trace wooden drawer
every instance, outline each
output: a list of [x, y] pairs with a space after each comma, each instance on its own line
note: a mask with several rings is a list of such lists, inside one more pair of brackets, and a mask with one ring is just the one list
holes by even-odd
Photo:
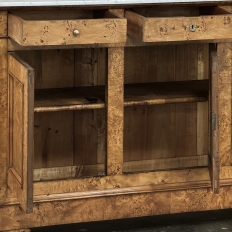
[[33, 46], [56, 45], [86, 44], [111, 43], [121, 43], [126, 41], [126, 19], [120, 18], [114, 14], [108, 11], [100, 12], [93, 11], [87, 10], [89, 11], [65, 11], [59, 12], [55, 11], [43, 12], [39, 11], [35, 12], [31, 11], [29, 12], [23, 11], [17, 12], [13, 12], [8, 15], [8, 36], [23, 46]]
[[126, 10], [125, 15], [128, 21], [128, 34], [129, 34], [145, 42], [154, 42], [175, 41], [198, 40], [205, 40], [228, 39], [232, 38], [232, 15], [220, 8], [216, 7], [170, 7], [168, 8], [154, 8], [136, 9], [133, 11]]

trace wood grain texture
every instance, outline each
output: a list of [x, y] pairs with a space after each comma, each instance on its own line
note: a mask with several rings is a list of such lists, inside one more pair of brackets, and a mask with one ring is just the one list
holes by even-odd
[[[9, 14], [8, 19], [8, 33], [10, 37], [20, 44], [24, 46], [33, 46], [56, 45], [79, 44], [111, 43], [118, 43], [126, 41], [126, 19], [120, 18], [114, 17], [116, 18], [94, 19], [70, 19], [70, 15], [68, 20], [59, 20], [60, 16], [64, 12], [56, 12], [56, 19], [34, 20], [33, 22], [34, 17], [26, 16], [26, 20], [24, 14], [21, 19], [21, 17], [13, 14]], [[40, 11], [37, 18], [43, 19], [43, 15]], [[79, 33], [76, 37], [72, 32], [77, 29]], [[51, 12], [52, 15], [55, 12]]]
[[[94, 44], [80, 44], [66, 45], [65, 44], [65, 48], [69, 49], [90, 48], [97, 48], [118, 47], [139, 47], [163, 45], [174, 44], [178, 45], [185, 44], [193, 44], [197, 42], [195, 41], [187, 41], [189, 40], [183, 41], [170, 41], [150, 42], [142, 42], [141, 40], [134, 37], [130, 35], [127, 35], [126, 42], [122, 43], [114, 43]], [[11, 51], [32, 50], [41, 50], [41, 46], [22, 46], [10, 38], [8, 38], [8, 50]], [[222, 42], [226, 43], [232, 42], [232, 39], [229, 37], [225, 39], [216, 39], [200, 40], [196, 41], [200, 44], [211, 43], [217, 43]], [[46, 45], [48, 46], [43, 46], [43, 50], [56, 49], [63, 49], [64, 47], [63, 45], [50, 45], [52, 46]]]
[[7, 70], [7, 39], [0, 39], [0, 61], [1, 59], [0, 66], [0, 132], [1, 130], [0, 137], [0, 198], [4, 196], [6, 193], [6, 175], [7, 159], [8, 140], [8, 136], [7, 127], [8, 129], [7, 120], [8, 115], [7, 88], [8, 79]]
[[35, 142], [35, 149], [34, 168], [48, 167], [59, 166], [65, 166], [73, 164], [73, 116], [72, 112], [62, 111], [60, 112], [36, 113], [35, 116], [34, 130]]
[[211, 51], [210, 57], [211, 65], [210, 65], [211, 70], [210, 87], [210, 98], [209, 102], [210, 114], [209, 120], [210, 120], [210, 154], [209, 170], [211, 179], [212, 187], [214, 193], [219, 193], [220, 186], [219, 177], [219, 141], [218, 120], [218, 111], [219, 113], [218, 104], [218, 82], [219, 74], [218, 63], [218, 59], [216, 51], [216, 49], [215, 49]]
[[[129, 161], [123, 163], [123, 167], [124, 173], [152, 171], [177, 169], [199, 167], [206, 167], [208, 164], [208, 155], [204, 155], [200, 156], [185, 157], [175, 158], [171, 158], [159, 159], [136, 161]], [[34, 169], [34, 181], [54, 180], [63, 179], [84, 177], [95, 176], [105, 176], [105, 163], [99, 163], [101, 164], [86, 165], [59, 167]], [[82, 160], [82, 163], [90, 163], [90, 160]]]
[[[202, 111], [206, 113], [203, 119], [199, 117], [200, 123], [207, 126], [197, 128], [197, 105], [193, 103], [190, 104], [177, 104], [149, 106], [144, 105], [129, 107], [125, 108], [124, 148], [124, 162], [140, 160], [148, 160], [160, 158], [176, 157], [197, 155], [197, 144], [200, 140], [204, 149], [199, 149], [199, 155], [208, 154], [208, 149], [207, 110], [208, 106], [204, 105]], [[139, 95], [145, 85], [144, 82], [148, 82], [152, 87], [154, 81], [159, 81], [169, 83], [175, 85], [174, 81], [181, 81], [187, 80], [192, 84], [200, 74], [208, 78], [208, 53], [207, 44], [186, 44], [182, 45], [176, 45], [129, 48], [125, 48], [125, 83], [140, 83], [134, 86], [141, 86], [141, 90], [136, 90], [136, 93]], [[127, 98], [127, 84], [125, 86], [125, 101]], [[203, 134], [197, 141], [197, 132]], [[202, 49], [200, 58], [198, 50]]]
[[123, 121], [124, 111], [123, 99], [124, 93], [124, 48], [108, 48], [108, 77], [106, 83], [106, 104], [107, 136], [106, 150], [107, 154], [107, 175], [113, 175], [122, 174], [123, 158], [123, 133], [124, 119]]
[[[151, 17], [145, 17], [131, 11], [126, 11], [125, 16], [128, 20], [128, 33], [140, 39], [145, 42], [175, 41], [196, 40], [219, 39], [225, 39], [232, 35], [231, 32], [232, 25], [231, 22], [231, 14], [220, 15], [214, 16], [215, 15], [209, 16], [187, 17]], [[193, 33], [189, 28], [191, 24], [196, 24], [196, 29]], [[215, 28], [219, 28], [216, 31]]]
[[11, 230], [8, 232], [30, 232], [32, 230], [28, 229], [21, 229], [17, 230]]
[[219, 43], [217, 46], [217, 50], [219, 70], [218, 91], [219, 91], [218, 95], [219, 119], [219, 142], [220, 162], [220, 166], [231, 165], [231, 72], [232, 60], [231, 62], [232, 48], [231, 43]]
[[[52, 225], [74, 223], [91, 221], [110, 220], [123, 218], [140, 217], [145, 216], [166, 214], [186, 212], [197, 211], [222, 209], [223, 208], [230, 208], [232, 201], [231, 195], [232, 187], [230, 186], [226, 186], [221, 189], [220, 194], [214, 195], [209, 188], [205, 188], [153, 193], [146, 193], [127, 195], [103, 197], [89, 199], [69, 200], [46, 202], [38, 202], [34, 204], [33, 214], [26, 215], [19, 209], [17, 205], [9, 205], [0, 209], [1, 218], [0, 229], [5, 230], [24, 228], [29, 228]], [[102, 207], [99, 209], [99, 204]]]
[[[122, 192], [124, 192], [124, 188], [159, 185], [159, 189], [165, 191], [165, 184], [172, 184], [177, 185], [183, 183], [195, 182], [208, 181], [209, 186], [211, 185], [210, 180], [208, 168], [191, 168], [193, 169], [173, 170], [152, 172], [144, 173], [140, 173], [132, 174], [128, 173], [124, 175], [117, 175], [98, 177], [90, 177], [75, 179], [44, 181], [46, 182], [34, 182], [34, 196], [42, 195], [46, 195], [68, 193], [76, 192], [78, 193], [85, 192], [89, 192], [89, 195], [91, 195], [91, 191], [98, 191], [118, 189]], [[226, 173], [226, 174], [230, 175], [230, 172]]]
[[[168, 82], [136, 84], [129, 84], [125, 86], [124, 106], [147, 105], [178, 103], [207, 101], [207, 89], [208, 83], [205, 79], [202, 81], [188, 81]], [[56, 89], [36, 90], [35, 95], [35, 112], [49, 112], [69, 110], [101, 109], [105, 107], [104, 90], [105, 90], [104, 86], [92, 86], [90, 87], [64, 88]]]
[[[196, 155], [196, 142], [197, 144], [196, 137], [196, 113], [197, 115], [196, 103], [191, 104], [176, 104], [175, 109], [176, 113], [175, 122], [176, 126], [175, 131], [175, 156], [178, 157], [188, 156], [192, 156]], [[174, 69], [175, 80], [179, 82], [184, 80], [187, 82], [192, 82], [192, 80], [196, 80], [198, 75], [197, 70], [197, 65], [198, 61], [197, 50], [198, 44], [190, 44], [188, 45], [179, 45], [175, 46], [175, 71]], [[194, 8], [190, 10], [190, 12], [186, 12], [185, 7], [183, 10], [186, 15], [191, 14], [191, 11], [195, 12]]]
[[5, 11], [0, 11], [0, 37], [7, 37], [7, 12]]
[[[88, 110], [80, 111], [74, 113], [75, 120], [74, 121], [75, 130], [74, 141], [74, 164], [81, 166], [87, 164], [94, 164], [98, 163], [105, 164], [106, 156], [106, 139], [105, 135], [106, 127], [105, 113], [105, 109], [96, 109], [92, 110]], [[105, 87], [103, 86], [105, 83], [105, 79], [107, 76], [107, 49], [75, 49], [75, 84], [76, 88], [80, 88], [101, 89], [100, 94], [102, 97], [102, 104], [100, 99], [98, 95], [98, 101], [103, 107], [100, 108], [105, 108]], [[85, 97], [93, 97], [95, 92], [91, 90], [91, 91], [85, 94]], [[94, 107], [95, 103], [90, 103]]]
[[18, 199], [22, 207], [26, 213], [31, 213], [33, 205], [33, 169], [34, 147], [34, 138], [33, 134], [34, 118], [34, 70], [17, 56], [13, 53], [8, 54], [9, 76], [8, 75], [9, 83], [8, 87], [9, 105], [9, 163], [8, 178], [7, 182], [14, 194]]
[[[208, 102], [198, 102], [197, 105], [197, 155], [207, 154], [209, 145], [208, 142], [208, 123], [206, 123], [208, 120]], [[204, 80], [208, 79], [209, 75], [209, 45], [207, 44], [198, 44], [197, 53], [198, 51], [198, 60], [197, 64], [198, 76], [198, 80]]]

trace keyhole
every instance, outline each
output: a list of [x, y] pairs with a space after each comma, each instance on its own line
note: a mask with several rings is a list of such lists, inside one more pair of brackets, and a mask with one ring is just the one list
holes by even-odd
[[196, 25], [194, 24], [190, 24], [189, 29], [191, 32], [195, 32], [196, 28]]

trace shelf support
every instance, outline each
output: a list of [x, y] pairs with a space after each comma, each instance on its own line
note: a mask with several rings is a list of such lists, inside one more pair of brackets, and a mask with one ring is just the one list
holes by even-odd
[[107, 141], [106, 143], [107, 159], [107, 175], [115, 175], [122, 174], [123, 160], [123, 135], [124, 107], [123, 103], [124, 99], [124, 48], [108, 48], [108, 78], [106, 81], [106, 107], [107, 129], [107, 133], [106, 137]]

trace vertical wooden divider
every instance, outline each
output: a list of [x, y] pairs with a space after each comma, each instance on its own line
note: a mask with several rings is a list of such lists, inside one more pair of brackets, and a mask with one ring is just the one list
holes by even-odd
[[8, 84], [7, 78], [8, 80], [7, 71], [7, 39], [5, 38], [0, 38], [0, 91], [0, 198], [4, 196], [6, 192], [6, 173], [7, 159], [8, 137], [7, 138], [8, 132], [8, 128], [7, 123], [8, 119], [7, 106], [8, 108], [7, 99], [7, 82]]
[[220, 162], [220, 166], [231, 166], [231, 91], [232, 61], [231, 57], [232, 55], [232, 43], [218, 43], [217, 47], [218, 65], [219, 72], [218, 87], [218, 100], [219, 116], [218, 114], [219, 122], [219, 146]]
[[8, 113], [7, 92], [7, 85], [8, 81], [7, 68], [7, 34], [7, 11], [1, 11], [0, 14], [0, 198], [6, 195], [6, 172], [7, 162], [8, 134], [8, 127], [7, 123], [8, 119]]
[[106, 91], [105, 89], [106, 97], [106, 109], [107, 131], [106, 137], [107, 167], [107, 175], [113, 175], [122, 174], [123, 170], [123, 137], [124, 115], [124, 103], [123, 105], [124, 97], [124, 48], [108, 48], [108, 77], [106, 81]]

